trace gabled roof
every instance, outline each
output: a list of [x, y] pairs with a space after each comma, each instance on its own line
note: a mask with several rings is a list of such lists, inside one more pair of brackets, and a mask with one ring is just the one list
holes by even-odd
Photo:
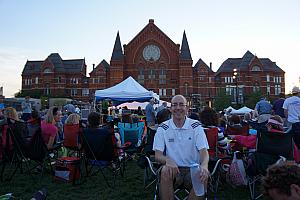
[[180, 51], [180, 59], [186, 60], [190, 60], [192, 59], [190, 51], [188, 42], [186, 36], [185, 32], [184, 30], [183, 36], [182, 43]]
[[115, 42], [111, 58], [111, 60], [122, 60], [123, 58], [123, 53], [120, 39], [119, 32], [120, 31], [118, 31]]
[[[222, 72], [233, 72], [234, 67], [240, 71], [248, 71], [248, 68], [253, 60], [254, 59], [257, 57], [254, 55], [249, 51], [247, 51], [242, 58], [229, 58], [223, 62], [219, 69], [217, 70], [216, 75], [217, 75]], [[276, 63], [267, 58], [257, 58], [262, 65], [263, 71], [283, 72], [284, 72], [280, 67], [276, 65]]]
[[103, 65], [105, 69], [108, 69], [110, 66], [106, 60], [104, 58], [100, 63], [99, 65]]
[[194, 66], [195, 69], [197, 69], [201, 66], [205, 66], [208, 70], [208, 71], [213, 72], [211, 68], [200, 58]]
[[242, 60], [239, 67], [242, 68], [247, 68], [248, 66], [254, 58], [255, 57], [248, 49], [247, 51], [242, 58]]
[[265, 71], [270, 71], [281, 72], [285, 72], [278, 66], [277, 66], [275, 62], [273, 62], [268, 58], [261, 58], [260, 61], [263, 65]]
[[53, 53], [48, 56], [48, 60], [53, 64], [57, 71], [63, 71], [63, 63], [62, 59], [58, 53]]
[[98, 67], [103, 66], [106, 70], [110, 68], [110, 66], [104, 58], [93, 70], [89, 73], [90, 75], [93, 74], [93, 73]]
[[[62, 60], [59, 54], [57, 53], [53, 53], [49, 55], [47, 59], [53, 64], [55, 73], [56, 72], [69, 73], [76, 73], [85, 71], [83, 69], [83, 68], [85, 65], [85, 60], [83, 59], [76, 59], [66, 60]], [[22, 75], [27, 75], [39, 73], [41, 72], [44, 61], [27, 61], [23, 69]]]
[[154, 20], [153, 19], [149, 19], [149, 23], [132, 39], [126, 46], [128, 47], [129, 46], [138, 38], [149, 28], [149, 29], [156, 30], [162, 34], [170, 43], [171, 44], [176, 48], [177, 46], [178, 45], [174, 43], [161, 29], [154, 24]]

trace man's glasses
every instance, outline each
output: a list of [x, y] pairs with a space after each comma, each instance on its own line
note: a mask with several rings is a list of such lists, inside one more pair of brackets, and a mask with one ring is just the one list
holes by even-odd
[[171, 106], [174, 107], [182, 107], [180, 108], [187, 106], [186, 104], [182, 103], [172, 103]]

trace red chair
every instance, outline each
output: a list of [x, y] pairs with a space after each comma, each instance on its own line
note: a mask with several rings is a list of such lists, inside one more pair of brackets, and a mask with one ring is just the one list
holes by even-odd
[[210, 158], [214, 158], [218, 157], [218, 128], [217, 127], [213, 128], [205, 129], [205, 133], [207, 138], [209, 147], [208, 151]]
[[218, 134], [219, 130], [216, 126], [212, 128], [204, 129], [208, 143], [209, 147], [208, 151], [209, 155], [209, 170], [211, 174], [210, 175], [208, 183], [208, 189], [212, 192], [216, 194], [218, 190], [218, 186], [220, 182], [220, 177], [225, 173], [223, 169], [224, 169], [223, 165], [230, 163], [230, 157], [225, 154], [220, 153], [218, 150]]
[[64, 124], [64, 147], [71, 150], [70, 153], [70, 154], [74, 154], [72, 153], [77, 152], [77, 157], [80, 157], [80, 150], [81, 146], [79, 142], [79, 138], [82, 132], [82, 130], [79, 125], [80, 124]]
[[237, 126], [227, 125], [227, 128], [225, 130], [225, 135], [242, 135], [246, 136], [249, 135], [249, 125], [247, 124], [243, 124], [245, 125]]

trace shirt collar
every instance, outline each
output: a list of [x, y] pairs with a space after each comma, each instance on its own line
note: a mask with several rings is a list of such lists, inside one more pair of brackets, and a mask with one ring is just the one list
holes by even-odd
[[171, 127], [174, 129], [178, 129], [176, 130], [183, 129], [188, 129], [189, 125], [189, 122], [187, 121], [189, 121], [187, 117], [185, 117], [185, 121], [183, 127], [180, 128], [176, 127], [175, 123], [173, 122], [173, 118], [171, 118], [170, 122], [171, 120]]

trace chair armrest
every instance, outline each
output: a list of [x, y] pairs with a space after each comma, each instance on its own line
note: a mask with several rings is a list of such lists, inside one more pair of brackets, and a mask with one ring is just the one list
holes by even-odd
[[130, 147], [132, 143], [131, 142], [127, 142], [125, 143], [121, 146], [121, 147], [125, 149], [129, 147], [129, 145]]

